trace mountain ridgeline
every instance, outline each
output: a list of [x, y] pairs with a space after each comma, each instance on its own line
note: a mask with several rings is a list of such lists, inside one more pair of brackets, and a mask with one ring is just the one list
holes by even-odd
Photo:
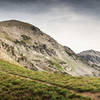
[[98, 68], [93, 67], [85, 60], [81, 57], [75, 53], [69, 48], [61, 45], [51, 37], [48, 35], [44, 33], [38, 28], [30, 24], [23, 22], [22, 22], [15, 20], [10, 20], [8, 21], [4, 21], [0, 22], [0, 59], [2, 59], [6, 61], [8, 61], [17, 65], [19, 65], [27, 68], [31, 70], [40, 71], [44, 71], [50, 73], [59, 73], [68, 74], [74, 76], [100, 76], [100, 72], [98, 69]]
[[92, 50], [88, 50], [86, 51], [80, 52], [78, 55], [78, 56], [91, 65], [91, 66], [100, 71], [100, 52]]

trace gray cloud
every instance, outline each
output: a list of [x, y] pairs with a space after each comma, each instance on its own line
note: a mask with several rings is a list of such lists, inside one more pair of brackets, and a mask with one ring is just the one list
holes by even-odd
[[77, 52], [87, 49], [93, 49], [100, 50], [99, 42], [100, 42], [99, 38], [100, 36], [100, 28], [99, 30], [100, 22], [100, 12], [100, 0], [0, 0], [0, 20], [16, 19], [19, 20], [31, 23], [37, 26], [45, 32], [52, 36], [53, 37], [59, 42], [64, 45], [67, 45]]
[[3, 10], [7, 10], [14, 11], [14, 10], [22, 12], [33, 13], [37, 13], [35, 14], [42, 13], [46, 13], [50, 12], [52, 8], [54, 8], [59, 9], [63, 7], [65, 11], [66, 11], [68, 7], [76, 13], [88, 15], [95, 17], [98, 17], [96, 18], [100, 17], [100, 12], [99, 14], [100, 8], [100, 0], [0, 0], [0, 9]]

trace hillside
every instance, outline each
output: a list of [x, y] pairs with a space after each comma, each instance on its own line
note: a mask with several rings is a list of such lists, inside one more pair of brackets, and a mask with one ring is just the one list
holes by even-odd
[[81, 52], [77, 55], [80, 57], [84, 60], [91, 65], [93, 66], [91, 67], [95, 67], [94, 68], [99, 70], [100, 72], [100, 52], [93, 50], [89, 50]]
[[78, 55], [68, 47], [60, 45], [59, 43], [49, 36], [41, 31], [40, 29], [30, 24], [23, 22], [22, 22], [15, 20], [9, 20], [11, 21], [6, 21], [0, 22], [0, 100], [99, 100], [100, 96], [100, 77], [96, 77], [100, 75], [100, 70], [96, 67], [93, 66], [84, 59]]
[[[55, 72], [59, 73], [68, 74], [74, 76], [98, 76], [100, 75], [100, 71], [99, 71], [93, 67], [90, 66], [86, 63], [78, 58], [77, 57], [75, 53], [69, 48], [61, 45], [59, 43], [49, 36], [41, 31], [40, 29], [30, 24], [23, 22], [15, 20], [8, 20], [10, 21], [6, 21], [0, 22], [0, 46], [1, 54], [3, 54], [7, 55], [7, 57], [2, 58], [7, 61], [9, 57], [10, 61], [11, 62], [18, 63], [26, 68], [37, 71], [42, 71], [50, 73], [55, 73]], [[1, 58], [3, 57], [0, 57]]]
[[32, 71], [20, 66], [12, 64], [8, 62], [1, 60], [0, 61], [0, 99], [3, 100], [99, 100], [100, 92], [100, 78], [79, 77], [75, 77], [69, 76], [64, 75], [55, 73], [56, 74], [51, 74], [44, 72], [42, 72]]

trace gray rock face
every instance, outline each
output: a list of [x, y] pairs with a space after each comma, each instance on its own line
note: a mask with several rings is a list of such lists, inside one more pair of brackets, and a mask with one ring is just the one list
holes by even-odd
[[15, 61], [15, 62], [20, 64], [29, 69], [39, 71], [44, 71], [52, 73], [53, 72], [64, 73], [69, 74], [73, 76], [99, 76], [100, 72], [96, 69], [83, 62], [82, 60], [78, 59], [77, 55], [69, 48], [63, 46], [58, 43], [52, 38], [46, 34], [44, 33], [38, 28], [32, 25], [27, 23], [14, 20], [9, 20], [11, 21], [6, 21], [0, 22], [0, 49], [1, 53], [7, 55], [7, 57], [3, 57], [1, 56], [0, 58], [6, 58], [4, 59], [8, 61], [8, 58], [13, 60], [9, 60], [11, 61]]
[[78, 54], [78, 56], [88, 63], [91, 65], [89, 66], [91, 66], [99, 71], [100, 71], [100, 52], [92, 50], [86, 50], [88, 51], [84, 51]]

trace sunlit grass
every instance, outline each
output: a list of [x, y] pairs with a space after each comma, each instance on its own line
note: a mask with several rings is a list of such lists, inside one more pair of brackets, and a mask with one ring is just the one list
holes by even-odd
[[82, 92], [90, 91], [91, 92], [100, 92], [100, 78], [90, 77], [77, 77], [67, 76], [59, 74], [50, 74], [43, 72], [32, 71], [27, 69], [26, 68], [17, 66], [4, 61], [0, 60], [0, 70], [5, 71], [8, 73], [10, 73], [18, 75], [25, 77], [26, 77], [37, 80], [44, 81], [49, 83], [54, 84], [58, 86], [59, 86], [69, 89], [76, 90]]
[[29, 80], [23, 78], [23, 79], [17, 76], [6, 74], [8, 73], [0, 72], [0, 100], [91, 100], [90, 98], [86, 97], [82, 97], [81, 95], [77, 95], [77, 94], [71, 92], [70, 90], [58, 88], [51, 86], [44, 85], [33, 81]]

